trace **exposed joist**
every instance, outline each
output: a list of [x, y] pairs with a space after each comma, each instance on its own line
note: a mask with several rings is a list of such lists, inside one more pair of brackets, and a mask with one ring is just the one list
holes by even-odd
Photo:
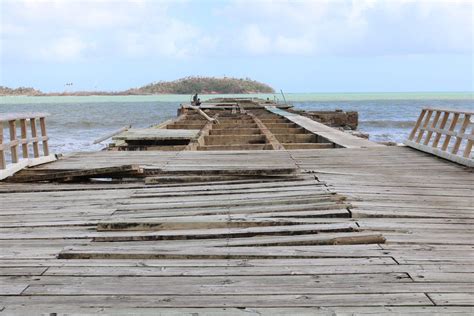
[[265, 137], [267, 141], [271, 146], [273, 150], [285, 150], [284, 146], [281, 144], [275, 136], [258, 117], [254, 114], [250, 112], [247, 112], [247, 116], [248, 114], [254, 121], [257, 125], [261, 132]]

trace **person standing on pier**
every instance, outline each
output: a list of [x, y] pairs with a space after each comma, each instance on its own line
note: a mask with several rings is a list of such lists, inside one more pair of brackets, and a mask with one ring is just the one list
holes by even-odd
[[191, 104], [191, 105], [196, 106], [198, 106], [198, 108], [201, 104], [200, 98], [198, 98], [198, 93], [197, 93], [193, 96], [193, 100]]

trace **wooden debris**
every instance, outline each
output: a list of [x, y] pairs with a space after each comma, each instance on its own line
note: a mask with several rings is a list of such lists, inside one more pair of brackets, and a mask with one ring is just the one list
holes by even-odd
[[51, 181], [70, 182], [85, 178], [104, 177], [116, 177], [135, 176], [143, 174], [143, 169], [136, 165], [122, 165], [122, 166], [98, 168], [85, 169], [65, 171], [49, 172], [48, 173], [24, 175], [19, 174], [10, 180], [14, 182], [32, 182]]
[[[261, 144], [241, 143], [197, 146], [203, 150], [175, 151], [109, 151], [71, 154], [53, 163], [21, 170], [15, 179], [40, 183], [0, 182], [0, 313], [11, 314], [59, 313], [164, 314], [298, 315], [331, 314], [469, 314], [472, 309], [473, 256], [472, 225], [474, 221], [472, 199], [473, 183], [471, 170], [406, 147], [361, 147], [358, 141], [353, 148], [294, 150], [289, 148], [331, 145], [283, 116], [279, 119], [250, 103], [238, 112], [235, 103], [220, 111], [220, 121], [209, 131], [210, 142], [217, 143], [222, 136], [241, 135], [234, 140], [242, 142], [264, 137]], [[208, 123], [201, 115], [190, 111], [166, 126], [168, 130], [202, 128]], [[286, 150], [268, 150], [271, 145], [248, 112], [254, 113]], [[89, 179], [132, 177], [141, 181], [131, 183], [99, 182], [91, 183]], [[222, 151], [206, 151], [213, 146], [225, 146]], [[429, 128], [434, 124], [420, 119], [420, 125]], [[441, 113], [437, 120], [443, 123], [445, 117]], [[251, 146], [252, 150], [244, 151], [242, 146]]]
[[130, 129], [131, 127], [131, 125], [127, 125], [106, 135], [103, 136], [95, 140], [94, 140], [93, 144], [97, 144], [102, 142], [118, 134], [126, 131]]

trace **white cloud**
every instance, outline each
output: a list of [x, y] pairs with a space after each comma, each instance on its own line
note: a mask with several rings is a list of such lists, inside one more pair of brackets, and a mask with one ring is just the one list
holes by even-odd
[[61, 62], [74, 61], [83, 59], [86, 50], [94, 47], [95, 45], [91, 43], [87, 43], [78, 38], [70, 37], [63, 37], [51, 42], [48, 46], [42, 48], [37, 52], [36, 50], [31, 52], [33, 59], [38, 57], [44, 60], [56, 61]]
[[121, 1], [89, 0], [26, 0], [10, 1], [6, 0], [6, 5], [10, 8], [9, 12], [15, 16], [20, 22], [25, 22], [31, 25], [46, 25], [54, 23], [62, 26], [66, 28], [82, 29], [101, 28], [111, 28], [132, 25], [137, 17], [136, 14], [140, 14], [145, 8], [139, 2], [123, 0]]
[[[103, 59], [113, 56], [122, 56], [126, 58], [140, 58], [152, 56], [161, 56], [179, 58], [184, 58], [198, 51], [203, 51], [200, 42], [194, 44], [192, 40], [202, 35], [199, 29], [172, 16], [167, 12], [170, 1], [148, 1], [140, 0], [106, 1], [79, 0], [63, 1], [55, 0], [39, 1], [7, 1], [0, 3], [2, 11], [9, 14], [2, 14], [1, 29], [2, 54], [36, 60], [40, 59], [48, 61], [55, 60], [65, 62], [80, 61], [85, 57]], [[204, 44], [212, 46], [215, 41], [211, 36], [205, 36]], [[35, 52], [27, 48], [35, 46]]]
[[275, 45], [276, 51], [286, 54], [307, 55], [312, 53], [315, 49], [316, 43], [312, 42], [312, 40], [307, 38], [301, 37], [290, 37], [279, 35], [275, 40]]
[[[157, 57], [184, 59], [196, 56], [245, 56], [280, 55], [299, 56], [336, 55], [366, 55], [453, 53], [472, 53], [472, 37], [473, 3], [468, 0], [311, 0], [242, 0], [227, 2], [187, 2], [132, 0], [68, 0], [26, 0], [20, 1], [0, 0], [1, 18], [0, 24], [1, 54], [9, 56], [13, 59], [31, 59], [58, 60], [66, 62], [95, 59], [105, 60], [112, 56], [117, 58], [134, 59]], [[192, 12], [196, 7], [200, 9], [199, 13]], [[211, 6], [218, 9], [205, 11]]]
[[249, 25], [244, 27], [242, 31], [237, 45], [244, 48], [245, 51], [253, 55], [261, 55], [270, 54], [274, 52], [284, 54], [310, 54], [314, 49], [314, 43], [309, 39], [302, 37], [295, 36], [295, 37], [280, 35], [272, 38], [270, 35], [265, 35], [258, 25]]
[[170, 20], [163, 23], [161, 27], [147, 29], [142, 31], [125, 31], [117, 34], [117, 47], [131, 57], [144, 57], [154, 55], [178, 58], [187, 58], [214, 48], [217, 40], [209, 36], [206, 36], [197, 28], [177, 20]]
[[[228, 5], [225, 9], [219, 11], [220, 15], [242, 25], [241, 36], [249, 36], [248, 27], [259, 30], [260, 34], [265, 34], [267, 46], [276, 54], [304, 55], [311, 54], [366, 54], [370, 55], [387, 54], [445, 53], [472, 52], [472, 39], [473, 3], [468, 0], [322, 0], [308, 0], [292, 1], [288, 0], [268, 1], [255, 1], [237, 0]], [[252, 47], [248, 47], [248, 53], [253, 54], [256, 50]]]
[[268, 53], [271, 49], [270, 40], [266, 35], [265, 36], [257, 25], [247, 25], [242, 31], [241, 38], [239, 42], [243, 44], [243, 46], [246, 50], [252, 54], [256, 54], [256, 55]]

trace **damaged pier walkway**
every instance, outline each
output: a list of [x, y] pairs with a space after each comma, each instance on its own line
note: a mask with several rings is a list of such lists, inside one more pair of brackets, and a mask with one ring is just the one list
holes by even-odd
[[[292, 315], [337, 314], [469, 314], [473, 312], [473, 225], [474, 219], [472, 170], [406, 147], [355, 148], [295, 150], [203, 151], [110, 151], [74, 154], [52, 163], [24, 170], [15, 177], [23, 182], [0, 183], [0, 314], [83, 313], [190, 315]], [[52, 180], [44, 183], [24, 183], [39, 175]], [[105, 181], [108, 176], [121, 172], [123, 181]], [[85, 180], [92, 177], [103, 178], [95, 181]]]

